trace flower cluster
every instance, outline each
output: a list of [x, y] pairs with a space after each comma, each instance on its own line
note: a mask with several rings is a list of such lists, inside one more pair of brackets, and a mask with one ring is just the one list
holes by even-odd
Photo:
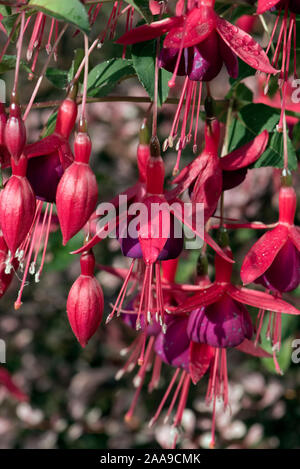
[[[116, 212], [109, 221], [97, 212], [98, 182], [89, 164], [93, 143], [88, 133], [86, 108], [89, 85], [89, 56], [94, 46], [88, 47], [88, 36], [84, 35], [85, 53], [81, 63], [69, 82], [66, 97], [58, 106], [54, 130], [39, 140], [29, 144], [25, 124], [43, 75], [24, 115], [18, 99], [19, 93], [18, 79], [26, 29], [34, 22], [26, 60], [32, 61], [29, 75], [33, 78], [51, 8], [26, 17], [27, 2], [17, 2], [15, 7], [17, 18], [13, 31], [19, 34], [15, 76], [8, 115], [4, 105], [0, 106], [0, 167], [8, 174], [0, 193], [0, 296], [4, 295], [17, 270], [23, 275], [15, 303], [16, 310], [21, 307], [23, 290], [30, 273], [38, 283], [45, 264], [47, 244], [54, 224], [60, 228], [64, 245], [83, 229], [86, 235], [84, 245], [71, 255], [80, 254], [81, 273], [70, 290], [66, 304], [67, 318], [80, 346], [85, 347], [100, 325], [104, 311], [104, 296], [95, 272], [97, 267], [123, 279], [123, 284], [106, 319], [106, 324], [116, 317], [136, 332], [136, 338], [127, 350], [128, 358], [116, 379], [138, 367], [134, 382], [136, 393], [125, 418], [128, 423], [132, 419], [147, 373], [153, 370], [148, 388], [150, 392], [158, 386], [163, 367], [174, 368], [174, 374], [150, 424], [156, 422], [172, 393], [165, 421], [174, 413], [172, 448], [178, 443], [179, 430], [191, 385], [208, 376], [207, 401], [213, 408], [211, 447], [215, 446], [216, 400], [221, 397], [226, 408], [230, 401], [228, 382], [228, 350], [233, 348], [254, 357], [272, 357], [277, 371], [282, 373], [277, 359], [280, 352], [282, 315], [299, 315], [300, 311], [282, 296], [294, 290], [300, 285], [300, 228], [295, 225], [297, 199], [289, 166], [287, 121], [291, 128], [296, 120], [287, 120], [286, 112], [298, 109], [289, 106], [288, 94], [291, 50], [294, 49], [294, 73], [296, 77], [296, 17], [300, 12], [297, 0], [258, 1], [257, 15], [275, 7], [278, 13], [266, 52], [252, 37], [253, 17], [239, 20], [240, 27], [217, 13], [214, 0], [177, 0], [174, 12], [160, 2], [150, 2], [150, 8], [156, 20], [132, 28], [134, 8], [130, 5], [122, 9], [122, 2], [115, 1], [106, 27], [97, 37], [95, 44], [103, 44], [105, 37], [114, 38], [118, 18], [125, 14], [127, 31], [116, 42], [124, 46], [123, 57], [126, 61], [126, 46], [154, 41], [156, 48], [152, 80], [154, 84], [153, 103], [142, 123], [136, 159], [139, 175], [136, 183], [110, 201]], [[272, 75], [278, 78], [280, 90], [276, 96], [279, 106], [277, 134], [282, 137], [283, 147], [280, 153], [282, 173], [278, 195], [279, 219], [271, 225], [227, 219], [224, 208], [225, 192], [242, 184], [248, 173], [272, 147], [267, 125], [245, 142], [229, 147], [229, 135], [236, 103], [233, 93], [226, 97], [227, 120], [216, 110], [210, 82], [225, 70], [236, 85], [239, 74], [239, 60], [258, 73], [259, 87], [267, 89]], [[157, 132], [159, 74], [162, 69], [171, 73], [168, 85], [179, 96], [171, 130], [162, 150], [172, 147], [178, 132], [177, 155], [171, 182], [167, 175]], [[230, 249], [230, 231], [244, 228], [267, 230], [245, 255], [240, 272], [241, 284], [233, 280], [233, 268], [237, 273], [235, 252]], [[176, 283], [181, 257], [185, 255], [184, 235], [186, 228], [201, 242], [194, 283]], [[113, 231], [116, 236], [122, 255], [130, 260], [125, 270], [96, 264], [93, 248]], [[56, 13], [50, 18], [47, 53], [58, 55], [59, 25]], [[6, 371], [0, 369], [0, 382], [21, 401], [27, 398], [14, 384]], [[265, 315], [269, 315], [267, 332], [272, 344], [271, 354], [259, 346]], [[95, 25], [103, 3], [94, 2], [87, 12], [90, 26]], [[185, 167], [180, 160], [184, 148], [188, 152], [194, 130], [193, 151], [198, 155]], [[268, 57], [278, 27], [279, 36], [272, 61]], [[202, 151], [198, 151], [201, 131], [200, 116], [204, 122]], [[275, 107], [261, 92], [256, 101]], [[140, 218], [136, 206], [146, 208], [146, 217]], [[214, 262], [209, 264], [208, 248], [214, 250]], [[4, 48], [8, 47], [12, 34], [1, 25], [8, 38]], [[190, 206], [190, 217], [184, 217], [185, 201]], [[72, 146], [71, 139], [79, 112], [79, 121]], [[151, 110], [153, 114], [152, 135], [148, 134]], [[201, 227], [196, 221], [199, 209], [203, 215]], [[120, 202], [127, 197], [126, 211]], [[82, 93], [78, 96], [79, 85], [82, 80]]]

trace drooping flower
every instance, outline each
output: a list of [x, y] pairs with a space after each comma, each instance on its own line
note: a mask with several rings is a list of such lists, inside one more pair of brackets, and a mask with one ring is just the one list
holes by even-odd
[[32, 189], [26, 177], [27, 159], [23, 154], [17, 164], [11, 157], [12, 171], [12, 175], [6, 184], [0, 195], [0, 223], [4, 238], [13, 258], [17, 249], [25, 239], [31, 227], [34, 217], [36, 206], [36, 200]]
[[57, 187], [60, 180], [64, 172], [72, 163], [74, 159], [69, 143], [69, 139], [75, 123], [77, 115], [77, 109], [76, 98], [77, 90], [76, 86], [71, 88], [68, 96], [64, 99], [59, 108], [54, 132], [50, 135], [25, 147], [24, 152], [28, 159], [27, 178], [31, 184], [37, 198], [44, 201], [52, 203], [55, 202]]
[[296, 193], [292, 186], [281, 186], [279, 194], [279, 219], [275, 227], [263, 235], [254, 245], [245, 257], [241, 270], [241, 277], [244, 284], [248, 284], [252, 282], [260, 283], [270, 290], [281, 293], [294, 290], [300, 284], [300, 228], [294, 225], [294, 219], [296, 207]]
[[[257, 42], [248, 34], [219, 16], [213, 11], [214, 1], [211, 1], [200, 1], [196, 7], [192, 1], [193, 6], [184, 14], [154, 22], [148, 25], [139, 26], [123, 35], [117, 42], [123, 44], [132, 44], [156, 38], [166, 33], [168, 33], [164, 41], [164, 49], [178, 49], [177, 63], [175, 66], [179, 67], [181, 54], [184, 56], [186, 48], [190, 48], [198, 46], [209, 38], [210, 48], [213, 43], [214, 47], [211, 53], [211, 57], [202, 58], [201, 54], [201, 50], [193, 54], [195, 61], [194, 69], [196, 70], [200, 67], [206, 67], [208, 59], [214, 67], [220, 56], [228, 64], [228, 68], [236, 74], [236, 65], [234, 66], [235, 56], [239, 57], [255, 69], [269, 73], [278, 73], [270, 64], [267, 56]], [[190, 66], [191, 71], [194, 66]]]
[[75, 160], [67, 169], [64, 173], [57, 187], [56, 200], [57, 211], [63, 238], [63, 244], [65, 244], [87, 223], [95, 208], [98, 197], [98, 187], [95, 175], [89, 165], [89, 160], [91, 152], [91, 141], [86, 131], [79, 131], [76, 136], [74, 146]]
[[95, 263], [95, 259], [94, 255], [91, 251], [82, 254], [80, 261], [81, 269], [81, 274], [74, 283], [69, 293], [67, 303], [67, 312], [69, 321], [72, 329], [77, 339], [82, 347], [85, 347], [100, 325], [102, 318], [104, 305], [103, 292], [97, 280], [94, 275]]
[[215, 211], [222, 191], [230, 189], [240, 184], [245, 178], [247, 173], [248, 167], [256, 161], [262, 154], [267, 146], [268, 138], [268, 132], [264, 131], [248, 143], [221, 158], [218, 157], [218, 152], [220, 133], [220, 123], [215, 119], [208, 119], [205, 124], [205, 146], [200, 155], [196, 158], [179, 173], [172, 182], [177, 185], [174, 189], [170, 191], [169, 197], [176, 197], [187, 189], [189, 190], [192, 203], [204, 203], [204, 219], [206, 222]]

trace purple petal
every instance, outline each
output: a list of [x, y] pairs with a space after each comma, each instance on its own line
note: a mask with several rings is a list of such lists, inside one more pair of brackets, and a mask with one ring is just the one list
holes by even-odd
[[27, 177], [35, 193], [36, 197], [44, 201], [53, 203], [56, 199], [56, 192], [58, 184], [63, 174], [63, 170], [58, 153], [54, 151], [54, 153], [47, 155], [29, 159], [28, 158]]
[[185, 316], [184, 318], [180, 318], [172, 319], [169, 323], [165, 334], [161, 332], [158, 336], [155, 343], [155, 351], [164, 362], [175, 367], [184, 369], [189, 372], [189, 349], [190, 341], [187, 335], [186, 331], [188, 320]]
[[239, 69], [238, 60], [236, 55], [222, 39], [220, 36], [219, 39], [220, 52], [225, 65], [229, 75], [234, 79], [238, 77]]
[[257, 279], [255, 283], [261, 284], [267, 288], [279, 292], [286, 292], [294, 290], [300, 284], [300, 254], [292, 242], [288, 239], [275, 258], [271, 265], [263, 275]]
[[246, 177], [247, 173], [247, 168], [243, 168], [235, 171], [223, 171], [223, 184], [222, 189], [223, 191], [232, 189], [232, 188], [236, 187], [244, 181]]
[[[175, 48], [162, 48], [159, 55], [158, 64], [160, 68], [163, 68], [172, 73], [173, 73], [176, 65], [179, 50]], [[187, 67], [188, 49], [183, 49], [178, 68], [177, 75], [182, 76], [186, 75], [187, 71]]]
[[216, 77], [219, 73], [222, 67], [222, 59], [219, 50], [219, 44], [217, 34], [213, 32], [209, 36], [209, 37], [199, 44], [191, 48], [192, 52], [192, 57], [189, 57], [188, 71], [188, 75], [191, 81], [209, 81]]
[[251, 319], [245, 306], [231, 299], [228, 295], [224, 295], [221, 300], [207, 307], [203, 307], [195, 310], [190, 314], [187, 331], [190, 340], [195, 342], [208, 344], [214, 347], [223, 348], [234, 347], [242, 343], [245, 338], [251, 339], [253, 331]]

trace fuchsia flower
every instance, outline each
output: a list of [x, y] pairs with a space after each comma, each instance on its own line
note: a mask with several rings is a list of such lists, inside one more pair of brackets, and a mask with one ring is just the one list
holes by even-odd
[[0, 196], [0, 223], [5, 240], [13, 258], [17, 249], [25, 239], [31, 227], [34, 218], [36, 206], [36, 200], [32, 189], [26, 177], [27, 159], [23, 154], [19, 160], [18, 164], [15, 163], [13, 158], [11, 158], [12, 170], [12, 176], [7, 182]]
[[[189, 329], [190, 337], [204, 339], [210, 345], [221, 347], [229, 346], [229, 342], [238, 345], [246, 338], [250, 337], [249, 318], [243, 305], [247, 305], [280, 313], [284, 313], [298, 315], [300, 313], [296, 308], [282, 300], [267, 293], [236, 286], [231, 283], [232, 264], [227, 261], [216, 253], [215, 264], [215, 281], [210, 285], [186, 300], [184, 303], [174, 310], [177, 314], [191, 314], [191, 312], [198, 311], [199, 318], [203, 320], [198, 321], [196, 313], [193, 313]], [[231, 255], [230, 248], [224, 248], [227, 256]], [[200, 329], [204, 323], [203, 330]], [[235, 326], [239, 324], [238, 330]], [[228, 335], [231, 330], [231, 337]]]
[[294, 290], [300, 284], [300, 228], [294, 225], [294, 219], [296, 207], [296, 194], [293, 188], [284, 186], [280, 188], [279, 197], [279, 219], [274, 229], [267, 232], [253, 246], [245, 257], [241, 270], [241, 278], [244, 284], [248, 284], [252, 282], [260, 283], [268, 289], [280, 293]]
[[28, 159], [27, 178], [31, 184], [37, 198], [51, 203], [55, 202], [57, 187], [60, 180], [64, 172], [72, 163], [74, 159], [69, 143], [69, 139], [75, 123], [77, 115], [76, 95], [77, 91], [76, 87], [72, 87], [66, 99], [60, 105], [58, 112], [55, 129], [53, 133], [37, 142], [30, 144], [25, 147], [24, 152]]
[[[184, 14], [154, 22], [149, 25], [143, 25], [124, 34], [117, 42], [126, 45], [153, 39], [167, 33], [163, 46], [163, 50], [160, 63], [170, 69], [174, 65], [173, 72], [190, 76], [190, 80], [209, 80], [218, 74], [224, 62], [232, 76], [237, 76], [237, 56], [255, 69], [269, 73], [277, 73], [276, 69], [272, 67], [266, 54], [250, 35], [230, 23], [216, 14], [213, 9], [214, 0], [197, 2], [197, 6], [193, 6]], [[178, 52], [176, 57], [176, 49]]]
[[103, 293], [99, 284], [94, 275], [95, 263], [95, 259], [94, 255], [91, 251], [82, 254], [80, 261], [81, 269], [81, 274], [74, 283], [68, 295], [67, 310], [68, 318], [72, 329], [77, 339], [82, 347], [85, 347], [98, 328], [102, 319], [104, 304]]
[[215, 119], [213, 120], [207, 120], [205, 126], [205, 146], [201, 154], [188, 165], [177, 175], [173, 181], [177, 186], [169, 193], [168, 197], [176, 197], [187, 189], [189, 189], [192, 203], [204, 203], [204, 218], [206, 222], [215, 211], [221, 195], [222, 190], [227, 190], [237, 186], [244, 180], [249, 166], [255, 162], [262, 154], [265, 150], [268, 140], [268, 132], [264, 131], [248, 143], [221, 158], [218, 157], [218, 152], [220, 133], [220, 123]]
[[58, 216], [63, 237], [63, 244], [65, 244], [87, 223], [95, 208], [98, 197], [98, 187], [96, 178], [89, 165], [89, 160], [91, 152], [91, 141], [88, 135], [85, 131], [81, 131], [76, 135], [74, 147], [75, 160], [67, 169], [64, 173], [58, 185], [56, 197], [56, 203]]

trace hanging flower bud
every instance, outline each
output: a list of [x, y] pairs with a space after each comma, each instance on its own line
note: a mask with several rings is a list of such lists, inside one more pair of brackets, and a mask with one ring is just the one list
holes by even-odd
[[4, 238], [11, 253], [13, 256], [16, 250], [25, 239], [29, 231], [33, 221], [36, 205], [36, 200], [32, 189], [26, 177], [27, 159], [23, 154], [17, 165], [11, 158], [12, 168], [12, 175], [6, 184], [0, 196], [0, 222]]
[[137, 152], [137, 161], [139, 172], [139, 178], [140, 182], [146, 182], [146, 170], [149, 158], [150, 158], [149, 134], [149, 131], [146, 124], [143, 121], [139, 135], [139, 142]]
[[69, 293], [67, 304], [67, 312], [69, 321], [72, 329], [81, 346], [85, 347], [90, 339], [96, 331], [102, 319], [104, 304], [103, 293], [101, 288], [94, 275], [95, 259], [94, 254], [90, 251], [82, 254], [80, 261], [81, 267], [81, 274], [74, 283]]
[[68, 95], [64, 101], [61, 104], [59, 108], [56, 123], [55, 132], [67, 139], [69, 138], [75, 124], [77, 116], [77, 105], [76, 101], [77, 91], [77, 85], [72, 86]]
[[59, 183], [57, 190], [56, 199], [57, 211], [62, 232], [64, 245], [85, 225], [92, 214], [96, 206], [98, 195], [98, 188], [96, 178], [88, 164], [91, 151], [91, 142], [87, 133], [80, 131], [76, 136], [74, 149], [75, 155], [75, 160], [64, 173]]
[[0, 161], [1, 167], [2, 169], [7, 167], [10, 166], [10, 155], [5, 143], [5, 131], [7, 120], [7, 116], [5, 110], [4, 104], [0, 102]]
[[21, 112], [21, 108], [17, 102], [16, 95], [12, 92], [12, 101], [10, 107], [10, 113], [5, 128], [4, 137], [6, 146], [10, 154], [16, 163], [18, 161], [22, 153], [26, 143], [26, 130], [25, 125], [22, 119]]

